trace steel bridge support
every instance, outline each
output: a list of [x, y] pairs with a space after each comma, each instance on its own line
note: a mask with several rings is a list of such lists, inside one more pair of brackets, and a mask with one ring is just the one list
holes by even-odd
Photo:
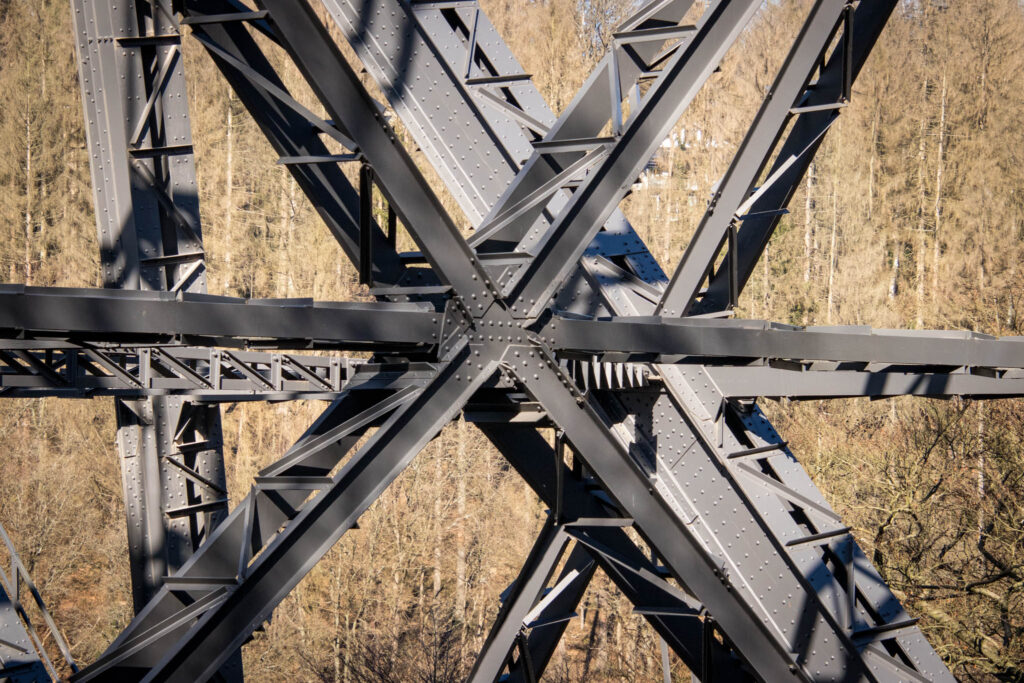
[[[610, 50], [567, 110], [556, 118], [474, 0], [379, 0], [372, 10], [357, 0], [323, 0], [326, 9], [477, 230], [466, 241], [308, 0], [257, 0], [255, 9], [234, 0], [140, 0], [133, 4], [73, 0], [105, 285], [135, 294], [1, 288], [0, 390], [13, 395], [116, 395], [137, 617], [100, 657], [73, 680], [185, 681], [240, 677], [239, 647], [425, 445], [460, 411], [470, 416], [550, 509], [539, 537], [502, 607], [470, 678], [533, 681], [541, 676], [595, 572], [602, 570], [700, 680], [951, 680], [941, 661], [756, 405], [757, 396], [1022, 395], [1024, 341], [967, 334], [808, 328], [682, 316], [695, 311], [725, 318], [823, 136], [851, 95], [851, 86], [895, 4], [889, 0], [817, 0], [680, 267], [670, 282], [616, 207], [648, 160], [759, 8], [753, 0], [718, 0], [689, 26], [690, 0], [651, 0], [619, 27]], [[205, 298], [205, 273], [176, 9], [211, 56], [379, 301], [371, 304]], [[265, 398], [329, 397], [333, 403], [287, 453], [257, 476], [250, 492], [228, 516], [218, 410], [191, 399], [224, 400], [234, 391]], [[292, 60], [330, 118], [319, 117], [291, 97], [253, 31]], [[254, 344], [271, 349], [374, 350], [375, 356], [357, 369], [331, 360], [211, 348]], [[394, 238], [399, 219], [421, 251], [399, 255]], [[374, 191], [389, 204], [386, 231], [370, 215]], [[358, 189], [341, 170], [359, 163]], [[769, 162], [789, 123], [795, 122], [770, 169]], [[554, 447], [537, 429], [555, 429]]]
[[[100, 0], [71, 0], [94, 196], [104, 287], [124, 289], [206, 293], [206, 275], [180, 32], [171, 0], [144, 0], [113, 4]], [[175, 398], [158, 397], [131, 401], [115, 400], [134, 604], [137, 613], [155, 595], [167, 575], [180, 568], [228, 512], [219, 407]], [[241, 680], [241, 658], [237, 654], [223, 672], [229, 678]]]

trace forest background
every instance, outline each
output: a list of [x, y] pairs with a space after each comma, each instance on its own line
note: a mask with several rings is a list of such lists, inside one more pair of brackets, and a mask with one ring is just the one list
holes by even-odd
[[[1001, 335], [1022, 335], [1020, 263], [1024, 248], [1024, 6], [1019, 0], [921, 1], [901, 3], [856, 85], [852, 102], [833, 128], [740, 301], [739, 316], [796, 323], [966, 329]], [[954, 673], [963, 680], [1024, 681], [1024, 410], [1020, 401], [858, 400], [764, 404], [779, 430]], [[464, 677], [498, 607], [498, 595], [514, 577], [538, 530], [544, 507], [471, 426], [459, 421], [447, 428], [280, 606], [271, 622], [243, 651], [250, 680], [445, 681]], [[111, 401], [0, 400], [0, 521], [8, 529], [80, 663], [95, 659], [131, 617], [124, 514]], [[100, 286], [95, 226], [68, 0], [0, 0], [0, 280], [38, 285]], [[348, 299], [361, 295], [355, 273], [205, 54], [185, 41], [211, 292], [237, 296]], [[810, 5], [807, 0], [769, 2], [666, 142], [623, 209], [666, 269], [673, 268]], [[615, 24], [631, 10], [631, 0], [482, 0], [482, 4], [556, 112], [565, 107], [606, 47]], [[606, 580], [592, 585], [549, 670], [551, 681], [659, 680], [658, 638]], [[318, 413], [320, 404], [237, 404], [222, 411], [231, 497], [239, 501], [256, 469], [277, 457]], [[468, 224], [449, 200], [448, 206], [467, 231]]]

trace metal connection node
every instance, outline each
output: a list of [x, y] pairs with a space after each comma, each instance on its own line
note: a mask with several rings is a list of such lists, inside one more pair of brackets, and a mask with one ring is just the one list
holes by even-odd
[[[375, 101], [308, 0], [256, 0], [254, 8], [227, 0], [183, 0], [175, 17], [162, 0], [72, 0], [106, 290], [0, 287], [0, 396], [116, 396], [136, 616], [100, 658], [72, 676], [72, 681], [242, 679], [240, 645], [438, 432], [459, 413], [472, 420], [550, 508], [549, 516], [481, 650], [471, 680], [538, 680], [597, 569], [604, 572], [662, 639], [701, 680], [954, 680], [754, 401], [759, 396], [1024, 396], [1024, 341], [971, 334], [798, 327], [731, 318], [737, 299], [828, 129], [839, 115], [897, 0], [817, 0], [673, 276], [668, 277], [617, 208], [656, 150], [763, 3], [753, 0], [713, 2], [694, 25], [682, 24], [691, 0], [651, 0], [618, 26], [612, 45], [567, 111], [555, 117], [475, 0], [379, 0], [371, 22], [356, 0], [322, 0], [329, 17], [387, 101]], [[234, 299], [207, 295], [201, 228], [195, 186], [179, 24], [207, 51], [377, 299], [372, 303]], [[259, 473], [248, 495], [228, 513], [218, 401], [329, 399], [326, 411], [282, 457]], [[476, 228], [466, 240], [388, 123], [392, 110]], [[328, 119], [298, 103], [255, 34], [283, 48]], [[373, 352], [370, 360], [302, 354], [312, 350]], [[420, 251], [397, 252], [399, 221]], [[387, 207], [387, 220], [373, 212], [376, 192]], [[356, 187], [341, 169], [359, 163]], [[123, 82], [139, 83], [145, 93], [127, 95]]]

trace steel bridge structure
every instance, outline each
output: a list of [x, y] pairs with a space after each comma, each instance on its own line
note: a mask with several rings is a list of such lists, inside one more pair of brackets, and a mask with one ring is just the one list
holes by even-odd
[[[732, 317], [737, 300], [828, 130], [849, 103], [853, 85], [898, 0], [812, 0], [802, 26], [673, 275], [666, 275], [618, 208], [645, 166], [761, 6], [760, 0], [716, 0], [701, 11], [689, 0], [650, 0], [617, 28], [610, 48], [564, 113], [553, 113], [475, 0], [71, 0], [105, 289], [71, 289], [0, 285], [0, 397], [113, 397], [125, 496], [135, 617], [98, 660], [73, 669], [72, 681], [241, 681], [241, 645], [437, 433], [460, 414], [473, 421], [550, 509], [539, 537], [503, 601], [469, 678], [475, 681], [538, 681], [595, 572], [602, 571], [701, 681], [953, 681], [944, 664], [757, 405], [757, 397], [804, 399], [895, 395], [999, 397], [1024, 396], [1024, 340], [965, 332], [793, 326]], [[201, 43], [370, 289], [374, 303], [241, 299], [208, 294], [182, 51], [183, 38]], [[220, 404], [226, 401], [322, 399], [328, 407], [288, 451], [257, 475], [247, 496], [229, 507], [221, 445]], [[47, 681], [54, 665], [37, 657], [18, 593], [23, 567], [0, 590], [0, 678]], [[390, 124], [393, 111], [474, 227], [466, 240]], [[328, 114], [323, 118], [296, 101], [267, 52], [286, 54]], [[342, 35], [387, 102], [375, 100], [328, 31]], [[400, 254], [395, 245], [400, 225], [420, 250]], [[372, 211], [375, 195], [387, 203], [386, 214]], [[344, 357], [345, 351], [370, 351], [369, 359]]]

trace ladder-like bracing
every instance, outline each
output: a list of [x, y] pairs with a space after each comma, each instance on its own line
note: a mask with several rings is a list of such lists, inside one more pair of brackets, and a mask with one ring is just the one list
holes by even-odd
[[[106, 291], [4, 286], [0, 292], [0, 396], [116, 397], [137, 616], [100, 658], [72, 676], [74, 681], [186, 681], [241, 677], [239, 647], [444, 425], [461, 414], [474, 423], [551, 509], [540, 535], [502, 604], [470, 678], [537, 681], [596, 571], [603, 571], [699, 680], [953, 680], [942, 662], [757, 405], [757, 397], [808, 399], [896, 395], [1000, 397], [1024, 395], [1024, 340], [967, 333], [797, 327], [730, 318], [742, 289], [828, 129], [849, 103], [854, 82], [895, 5], [895, 0], [816, 0], [673, 277], [668, 278], [617, 207], [701, 87], [713, 87], [719, 64], [761, 6], [756, 0], [719, 0], [698, 13], [690, 0], [651, 0], [618, 27], [609, 50], [566, 110], [556, 117], [475, 0], [322, 0], [323, 8], [387, 101], [375, 101], [330, 36], [312, 0], [136, 0], [73, 0]], [[377, 299], [372, 304], [207, 296], [180, 46], [183, 24], [213, 60]], [[302, 399], [329, 400], [328, 408], [287, 453], [257, 475], [247, 496], [227, 512], [217, 406], [223, 401]], [[393, 111], [475, 228], [465, 240], [388, 122]], [[325, 119], [296, 101], [263, 48], [284, 51], [328, 115]], [[414, 254], [396, 251], [399, 223], [418, 246]], [[369, 198], [382, 194], [388, 219], [378, 224]], [[373, 357], [356, 360], [336, 353], [368, 350]]]

